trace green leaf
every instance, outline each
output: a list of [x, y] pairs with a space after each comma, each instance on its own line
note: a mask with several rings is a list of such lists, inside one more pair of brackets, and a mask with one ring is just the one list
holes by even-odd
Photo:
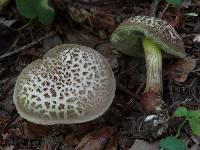
[[180, 7], [182, 3], [182, 0], [167, 0], [165, 1], [176, 6]]
[[30, 1], [28, 0], [16, 0], [16, 5], [17, 9], [21, 15], [28, 19], [33, 19], [37, 17], [37, 14], [30, 3]]
[[187, 150], [187, 146], [186, 145], [183, 141], [184, 140], [178, 139], [177, 138], [173, 136], [170, 136], [165, 138], [160, 141], [160, 147], [165, 149], [166, 150]]
[[53, 22], [55, 15], [54, 9], [48, 5], [48, 0], [34, 0], [35, 5], [35, 9], [38, 15], [39, 19], [40, 22], [45, 25], [49, 25]]
[[189, 124], [192, 130], [193, 134], [200, 136], [200, 111], [196, 110], [190, 110], [189, 112], [188, 110], [188, 114], [187, 118], [189, 122]]
[[179, 117], [186, 117], [188, 113], [188, 112], [187, 108], [183, 107], [179, 107], [175, 110], [174, 115], [174, 116]]
[[20, 14], [26, 18], [31, 19], [38, 17], [40, 22], [45, 25], [49, 25], [53, 22], [55, 15], [54, 9], [48, 5], [48, 0], [16, 0], [16, 2], [17, 8]]
[[188, 120], [193, 133], [194, 134], [200, 136], [200, 122], [199, 118], [192, 118]]
[[188, 110], [188, 115], [187, 115], [189, 118], [196, 117], [200, 118], [200, 111], [198, 110]]

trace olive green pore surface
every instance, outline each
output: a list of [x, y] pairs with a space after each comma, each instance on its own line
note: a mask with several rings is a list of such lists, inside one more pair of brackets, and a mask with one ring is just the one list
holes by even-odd
[[184, 44], [182, 40], [179, 36], [178, 34], [172, 26], [165, 21], [162, 20], [158, 18], [146, 16], [135, 16], [137, 17], [132, 17], [122, 22], [115, 30], [111, 36], [111, 41], [114, 47], [118, 50], [125, 54], [132, 56], [143, 56], [144, 54], [142, 44], [140, 38], [146, 36], [146, 38], [150, 39], [162, 49], [165, 53], [178, 57], [182, 58], [185, 57], [185, 53]]

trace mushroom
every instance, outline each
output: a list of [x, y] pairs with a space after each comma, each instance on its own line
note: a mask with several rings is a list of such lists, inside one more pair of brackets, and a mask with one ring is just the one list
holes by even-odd
[[46, 125], [59, 124], [65, 124], [80, 123], [92, 120], [100, 116], [108, 109], [112, 102], [115, 94], [116, 85], [114, 76], [112, 70], [107, 61], [103, 56], [96, 51], [88, 47], [72, 44], [64, 44], [55, 47], [47, 52], [41, 61], [41, 59], [36, 60], [23, 69], [18, 78], [15, 85], [14, 93], [13, 100], [14, 98], [14, 103], [19, 114], [24, 118], [33, 123]]
[[141, 98], [141, 102], [144, 106], [145, 110], [150, 111], [155, 110], [159, 110], [162, 103], [162, 95], [163, 91], [162, 78], [162, 56], [168, 56], [172, 55], [176, 57], [185, 58], [185, 53], [184, 44], [182, 40], [178, 34], [172, 26], [165, 21], [158, 18], [146, 16], [136, 16], [128, 19], [122, 22], [114, 31], [111, 36], [111, 41], [114, 47], [118, 50], [125, 54], [133, 56], [141, 56], [145, 57], [146, 63], [146, 86], [143, 94]]

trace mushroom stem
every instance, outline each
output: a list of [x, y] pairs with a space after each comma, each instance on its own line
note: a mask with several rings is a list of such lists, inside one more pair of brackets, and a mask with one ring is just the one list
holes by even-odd
[[[148, 39], [144, 37], [142, 38], [142, 42], [145, 54], [146, 64], [146, 71], [147, 69], [146, 77], [147, 75], [146, 82], [146, 88], [145, 88], [143, 100], [149, 101], [147, 102], [143, 102], [147, 104], [144, 105], [150, 105], [154, 107], [156, 107], [161, 104], [161, 99], [156, 96], [161, 96], [163, 92], [162, 77], [162, 55], [159, 47], [149, 39]], [[150, 106], [146, 106], [148, 110]], [[156, 109], [154, 108], [150, 108], [151, 110]]]

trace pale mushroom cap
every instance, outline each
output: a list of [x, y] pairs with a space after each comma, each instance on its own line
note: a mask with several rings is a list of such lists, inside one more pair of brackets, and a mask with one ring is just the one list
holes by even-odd
[[178, 34], [172, 26], [165, 21], [158, 18], [146, 16], [136, 16], [134, 17], [128, 18], [128, 19], [124, 21], [116, 28], [111, 37], [112, 44], [113, 44], [115, 48], [124, 53], [128, 55], [137, 56], [139, 56], [143, 55], [142, 47], [141, 43], [140, 38], [145, 36], [147, 38], [151, 40], [161, 48], [165, 53], [176, 56], [177, 57], [181, 57], [181, 58], [185, 57], [185, 53], [184, 44], [182, 40]]
[[63, 44], [52, 49], [44, 56], [43, 60], [37, 60], [28, 65], [20, 74], [17, 80], [14, 91], [14, 103], [16, 106], [18, 113], [24, 118], [34, 123], [47, 125], [58, 124], [65, 124], [80, 123], [92, 120], [100, 116], [108, 109], [112, 102], [115, 94], [116, 85], [114, 76], [111, 68], [103, 56], [94, 50], [90, 48], [73, 44]]

